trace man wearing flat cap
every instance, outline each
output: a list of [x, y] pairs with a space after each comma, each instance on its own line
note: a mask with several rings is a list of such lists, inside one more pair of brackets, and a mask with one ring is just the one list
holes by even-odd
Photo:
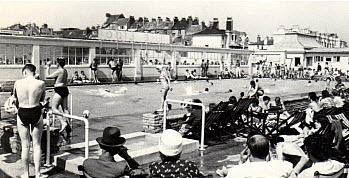
[[[85, 175], [87, 177], [119, 177], [125, 175], [129, 169], [129, 168], [134, 169], [138, 169], [139, 165], [135, 160], [128, 155], [127, 150], [128, 149], [123, 146], [127, 140], [119, 135], [121, 135], [120, 130], [116, 127], [106, 127], [103, 132], [103, 137], [99, 137], [96, 139], [99, 145], [102, 150], [102, 155], [97, 159], [86, 159], [83, 164]], [[128, 166], [121, 163], [117, 163], [114, 159], [114, 155], [118, 155], [126, 160]]]

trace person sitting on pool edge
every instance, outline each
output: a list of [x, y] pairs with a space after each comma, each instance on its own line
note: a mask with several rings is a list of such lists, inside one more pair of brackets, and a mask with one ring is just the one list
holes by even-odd
[[151, 163], [149, 167], [150, 177], [158, 178], [159, 177], [203, 177], [196, 165], [192, 162], [187, 160], [181, 160], [180, 157], [183, 147], [183, 139], [181, 135], [176, 131], [171, 129], [167, 129], [161, 135], [159, 143], [159, 147], [161, 162], [155, 162]]
[[[127, 148], [123, 146], [127, 140], [119, 135], [121, 135], [119, 128], [115, 127], [108, 127], [104, 129], [102, 137], [98, 137], [96, 140], [102, 150], [102, 155], [100, 155], [98, 159], [94, 159], [90, 158], [85, 160], [83, 163], [84, 171], [87, 176], [94, 177], [119, 177], [127, 174], [131, 171], [130, 168], [133, 170], [138, 168], [139, 164], [130, 156], [129, 156], [127, 152]], [[126, 160], [127, 165], [121, 163], [117, 163], [114, 159], [114, 155], [118, 155]]]

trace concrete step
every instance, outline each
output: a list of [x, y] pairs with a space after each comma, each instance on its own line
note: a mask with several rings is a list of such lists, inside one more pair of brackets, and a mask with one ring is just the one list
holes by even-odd
[[[153, 134], [141, 132], [130, 133], [122, 136], [126, 138], [125, 148], [127, 146], [129, 155], [135, 159], [138, 163], [142, 165], [150, 163], [156, 161], [160, 161], [158, 146], [160, 134]], [[60, 153], [53, 155], [53, 165], [54, 165], [72, 173], [78, 174], [78, 165], [82, 165], [84, 160], [85, 160], [84, 155], [84, 143], [78, 143], [62, 148], [64, 151]], [[183, 154], [194, 152], [199, 149], [199, 142], [196, 140], [187, 139], [183, 139]], [[95, 141], [89, 141], [89, 158], [98, 158], [101, 153], [98, 143]], [[113, 158], [115, 158], [116, 162], [125, 162], [122, 158], [117, 155]]]

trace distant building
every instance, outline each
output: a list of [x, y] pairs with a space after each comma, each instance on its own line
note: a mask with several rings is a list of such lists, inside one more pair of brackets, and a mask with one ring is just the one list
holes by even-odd
[[[273, 36], [273, 45], [268, 45], [267, 49], [261, 48], [256, 48], [250, 62], [252, 66], [252, 68], [262, 61], [268, 64], [271, 63], [274, 65], [278, 64], [282, 65], [286, 65], [290, 68], [304, 67], [305, 68], [315, 69], [319, 63], [323, 69], [326, 64], [330, 66], [330, 70], [339, 70], [343, 72], [347, 72], [349, 65], [349, 49], [346, 42], [342, 40], [334, 33], [329, 34], [312, 31], [308, 29], [300, 29], [297, 25], [287, 30], [284, 26], [280, 26]], [[252, 45], [250, 46], [257, 46], [262, 43], [260, 41]]]
[[214, 18], [212, 24], [206, 29], [200, 32], [193, 34], [192, 41], [192, 46], [204, 47], [217, 48], [226, 48], [239, 49], [246, 48], [248, 45], [248, 38], [246, 33], [235, 30], [233, 30], [233, 22], [231, 17], [228, 17], [227, 20], [226, 30], [220, 30], [219, 27], [219, 23], [218, 18]]
[[268, 38], [270, 37], [267, 36], [264, 40], [261, 40], [261, 38], [258, 34], [257, 39], [257, 41], [256, 42], [252, 42], [248, 45], [248, 49], [251, 50], [266, 50], [271, 46], [274, 44], [274, 40], [273, 37]]
[[0, 34], [12, 35], [29, 36], [52, 36], [53, 34], [53, 30], [52, 28], [48, 28], [48, 26], [47, 24], [43, 24], [41, 28], [39, 27], [34, 23], [33, 24], [29, 23], [27, 25], [15, 24], [11, 26], [4, 28], [0, 29]]

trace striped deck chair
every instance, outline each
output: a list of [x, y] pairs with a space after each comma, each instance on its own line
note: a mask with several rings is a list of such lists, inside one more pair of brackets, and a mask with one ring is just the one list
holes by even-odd
[[[228, 106], [229, 102], [224, 102], [222, 101], [211, 111], [206, 114], [205, 123], [205, 141], [216, 139], [220, 140], [219, 139], [221, 134], [219, 129], [217, 129], [217, 125], [219, 125], [220, 121], [223, 117], [225, 112], [224, 109]], [[201, 134], [201, 126], [202, 128], [201, 122], [194, 122], [196, 123], [192, 126], [191, 131], [199, 138]]]
[[229, 125], [229, 128], [225, 129], [230, 132], [234, 132], [239, 135], [242, 130], [243, 132], [246, 128], [246, 124], [244, 120], [243, 121], [242, 116], [248, 109], [253, 100], [253, 99], [246, 98], [244, 99], [239, 100], [235, 107], [229, 111], [226, 112], [226, 116], [225, 117], [224, 122]]
[[272, 128], [268, 129], [268, 134], [277, 136], [275, 135], [289, 134], [291, 129], [291, 127], [300, 122], [304, 120], [306, 116], [305, 112], [303, 111], [296, 111], [290, 116], [286, 119], [281, 121], [281, 122], [277, 120], [277, 123]]

